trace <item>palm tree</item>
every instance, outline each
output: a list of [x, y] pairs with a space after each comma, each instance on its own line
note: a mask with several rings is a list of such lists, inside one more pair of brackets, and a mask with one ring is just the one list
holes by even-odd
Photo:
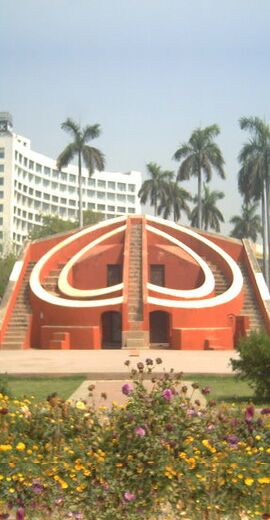
[[241, 239], [244, 238], [249, 238], [256, 242], [258, 234], [261, 234], [262, 229], [261, 225], [261, 221], [260, 216], [256, 214], [258, 207], [258, 203], [252, 204], [244, 202], [242, 206], [242, 214], [233, 216], [230, 220], [230, 223], [234, 225], [234, 227], [230, 235], [233, 237]]
[[178, 161], [182, 161], [178, 171], [177, 180], [188, 180], [192, 176], [196, 176], [198, 179], [198, 227], [201, 228], [202, 222], [202, 177], [204, 173], [207, 182], [209, 182], [212, 176], [212, 170], [216, 171], [223, 180], [225, 178], [224, 165], [224, 160], [221, 152], [218, 146], [214, 141], [214, 138], [218, 135], [220, 131], [218, 126], [214, 124], [205, 128], [199, 128], [194, 130], [188, 142], [181, 145], [174, 154], [173, 158]]
[[[201, 202], [202, 207], [201, 224], [204, 230], [212, 229], [217, 232], [221, 231], [220, 230], [220, 222], [224, 222], [224, 218], [220, 210], [216, 206], [217, 201], [224, 198], [224, 194], [225, 193], [213, 190], [212, 192], [204, 183], [204, 193]], [[196, 205], [192, 211], [190, 218], [192, 226], [197, 227], [198, 225], [199, 210], [198, 201], [198, 196], [194, 197], [194, 202]]]
[[241, 128], [250, 132], [251, 136], [248, 142], [243, 145], [239, 155], [239, 160], [241, 167], [238, 176], [238, 182], [239, 190], [244, 196], [246, 202], [253, 200], [261, 200], [262, 222], [263, 249], [264, 269], [264, 275], [269, 286], [269, 275], [268, 254], [270, 247], [270, 217], [269, 213], [270, 207], [270, 131], [270, 126], [258, 117], [242, 117], [239, 122]]
[[154, 214], [157, 214], [158, 201], [162, 198], [166, 188], [166, 184], [173, 178], [174, 174], [172, 171], [162, 170], [160, 166], [155, 163], [151, 162], [147, 164], [147, 170], [150, 175], [150, 179], [145, 180], [142, 185], [139, 191], [138, 195], [142, 204], [144, 204], [149, 200], [151, 206], [154, 206]]
[[68, 117], [62, 124], [61, 128], [71, 134], [73, 138], [73, 142], [68, 145], [59, 156], [57, 160], [57, 168], [60, 170], [71, 162], [75, 156], [78, 156], [78, 187], [79, 209], [79, 227], [83, 226], [82, 195], [82, 163], [83, 161], [91, 176], [96, 168], [99, 171], [103, 170], [105, 166], [105, 158], [101, 151], [94, 147], [87, 145], [88, 141], [98, 137], [100, 134], [100, 126], [97, 124], [91, 126], [89, 125], [83, 128]]
[[181, 215], [181, 211], [184, 211], [189, 218], [190, 214], [190, 209], [187, 202], [192, 199], [191, 195], [184, 189], [177, 184], [179, 183], [175, 182], [168, 182], [165, 186], [164, 190], [161, 197], [161, 201], [158, 210], [158, 215], [162, 214], [163, 218], [167, 219], [172, 213], [174, 222], [179, 222]]

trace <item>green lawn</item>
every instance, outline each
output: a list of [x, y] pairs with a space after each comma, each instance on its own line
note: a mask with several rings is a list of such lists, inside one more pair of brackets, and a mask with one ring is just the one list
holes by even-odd
[[229, 403], [234, 402], [240, 403], [245, 402], [252, 402], [255, 404], [270, 404], [260, 401], [259, 399], [255, 398], [253, 390], [247, 382], [237, 379], [232, 375], [221, 375], [185, 374], [184, 379], [196, 382], [200, 385], [200, 388], [207, 386], [211, 387], [211, 391], [207, 398], [216, 400], [217, 402], [224, 401]]
[[6, 382], [9, 391], [13, 397], [20, 398], [27, 396], [34, 396], [36, 400], [44, 400], [50, 393], [56, 392], [66, 400], [86, 378], [83, 376], [47, 377], [21, 377], [6, 375], [8, 376], [0, 376], [0, 389], [2, 381]]

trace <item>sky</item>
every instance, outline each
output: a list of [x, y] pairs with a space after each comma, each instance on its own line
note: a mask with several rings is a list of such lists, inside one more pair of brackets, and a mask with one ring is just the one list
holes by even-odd
[[[178, 164], [171, 158], [179, 145], [187, 141], [194, 129], [216, 123], [221, 129], [217, 142], [223, 153], [226, 164], [226, 181], [214, 176], [210, 188], [225, 192], [225, 197], [219, 204], [227, 223], [221, 229], [228, 234], [231, 228], [228, 222], [231, 216], [241, 211], [241, 198], [237, 190], [238, 152], [249, 136], [239, 128], [238, 120], [242, 116], [258, 116], [270, 123], [270, 81], [269, 50], [270, 0], [151, 0], [0, 0], [0, 43], [1, 55], [0, 110], [12, 113], [15, 131], [31, 139], [33, 150], [56, 158], [68, 142], [69, 137], [61, 129], [61, 123], [69, 116], [83, 125], [100, 123], [102, 135], [93, 144], [102, 150], [106, 157], [106, 170], [121, 171], [140, 170], [146, 176], [146, 163], [153, 161], [163, 168], [177, 171]], [[182, 184], [192, 195], [196, 195], [197, 186], [195, 180]]]

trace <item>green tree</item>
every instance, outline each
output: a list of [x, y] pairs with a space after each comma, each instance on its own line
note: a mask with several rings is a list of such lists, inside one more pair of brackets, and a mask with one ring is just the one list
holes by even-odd
[[256, 242], [258, 234], [261, 234], [262, 229], [261, 225], [261, 221], [260, 216], [256, 214], [258, 207], [257, 203], [252, 204], [245, 202], [242, 206], [242, 211], [241, 215], [235, 215], [230, 219], [230, 223], [234, 225], [234, 227], [230, 235], [233, 237], [241, 239], [245, 238], [249, 238]]
[[78, 223], [73, 221], [68, 220], [64, 220], [59, 217], [55, 215], [42, 215], [42, 223], [39, 225], [34, 225], [32, 229], [29, 234], [29, 240], [36, 240], [42, 238], [59, 233], [78, 228]]
[[89, 125], [82, 129], [79, 125], [69, 118], [64, 122], [62, 123], [61, 128], [71, 134], [73, 138], [73, 142], [68, 145], [59, 156], [57, 160], [57, 168], [60, 170], [71, 162], [75, 156], [78, 156], [78, 187], [79, 209], [79, 213], [78, 218], [80, 227], [84, 226], [83, 225], [82, 194], [82, 163], [84, 163], [89, 172], [90, 177], [96, 168], [99, 171], [103, 170], [105, 166], [105, 160], [104, 156], [100, 150], [87, 144], [91, 140], [98, 137], [100, 134], [100, 126], [97, 124], [91, 126]]
[[268, 255], [270, 243], [270, 217], [269, 213], [270, 181], [270, 126], [260, 118], [256, 117], [243, 117], [239, 119], [240, 128], [249, 132], [250, 136], [249, 141], [243, 145], [239, 155], [239, 161], [241, 165], [238, 176], [238, 185], [240, 193], [244, 195], [246, 203], [251, 200], [256, 201], [261, 200], [262, 224], [263, 248], [264, 270], [264, 275], [269, 286], [269, 274]]
[[179, 186], [177, 182], [169, 182], [165, 184], [163, 192], [162, 192], [160, 204], [158, 208], [158, 215], [162, 215], [164, 219], [168, 219], [172, 214], [174, 222], [178, 222], [181, 216], [181, 212], [184, 211], [189, 218], [190, 214], [190, 209], [188, 203], [192, 198], [190, 194], [186, 190]]
[[10, 275], [16, 260], [16, 257], [14, 253], [9, 253], [6, 255], [1, 257], [0, 260], [0, 297], [2, 298], [6, 288], [9, 278]]
[[[220, 231], [220, 222], [224, 222], [224, 218], [221, 212], [216, 205], [218, 201], [224, 198], [224, 192], [214, 191], [210, 191], [209, 187], [204, 184], [204, 193], [201, 200], [202, 211], [201, 220], [201, 227], [205, 230], [212, 229], [218, 232]], [[193, 198], [195, 204], [196, 204], [191, 213], [190, 219], [191, 221], [191, 226], [198, 227], [199, 212], [198, 199], [198, 195]]]
[[205, 176], [206, 182], [209, 182], [212, 176], [212, 170], [216, 171], [223, 180], [225, 178], [224, 165], [224, 160], [220, 149], [213, 139], [218, 136], [220, 132], [219, 128], [216, 124], [203, 128], [198, 128], [194, 130], [188, 142], [183, 144], [178, 148], [173, 157], [176, 160], [181, 162], [178, 172], [177, 180], [189, 180], [192, 175], [198, 178], [198, 227], [201, 228], [202, 224], [202, 183], [203, 175]]
[[150, 179], [145, 180], [142, 185], [139, 191], [138, 195], [142, 204], [144, 204], [149, 200], [151, 206], [154, 206], [154, 214], [157, 214], [158, 203], [164, 195], [167, 183], [173, 179], [174, 173], [171, 171], [163, 170], [158, 164], [151, 162], [147, 164], [148, 175], [150, 175]]
[[83, 212], [83, 222], [84, 226], [97, 224], [98, 223], [103, 220], [104, 220], [105, 215], [97, 211], [87, 210]]

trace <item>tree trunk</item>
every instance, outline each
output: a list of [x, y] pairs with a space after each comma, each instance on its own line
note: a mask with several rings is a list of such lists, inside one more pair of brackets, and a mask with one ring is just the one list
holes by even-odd
[[201, 229], [202, 219], [202, 181], [201, 172], [201, 168], [199, 168], [198, 175], [198, 228]]
[[266, 188], [266, 193], [265, 210], [267, 225], [267, 231], [266, 248], [267, 268], [267, 283], [269, 289], [269, 280], [270, 276], [269, 269], [269, 261], [270, 241], [270, 225], [269, 204], [270, 192], [269, 179], [267, 174], [266, 176], [265, 184]]
[[261, 198], [262, 221], [262, 228], [263, 250], [263, 272], [267, 286], [269, 287], [269, 279], [268, 260], [268, 250], [267, 243], [266, 222], [266, 216], [265, 199], [265, 195], [264, 184], [263, 187]]
[[82, 177], [81, 158], [81, 151], [79, 151], [78, 158], [78, 185], [79, 183], [78, 191], [78, 195], [79, 201], [78, 199], [79, 209], [79, 226], [80, 228], [83, 227], [83, 218], [82, 199]]

